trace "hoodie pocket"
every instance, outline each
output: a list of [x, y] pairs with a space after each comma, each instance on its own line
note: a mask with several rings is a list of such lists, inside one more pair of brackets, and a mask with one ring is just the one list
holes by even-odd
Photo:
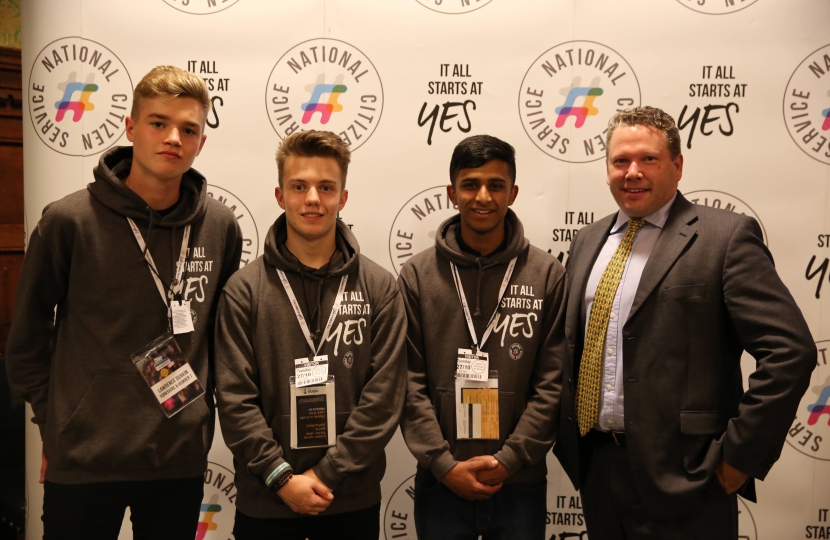
[[167, 468], [203, 459], [207, 450], [207, 441], [203, 428], [211, 413], [203, 398], [199, 398], [172, 418], [166, 418], [158, 404], [154, 402], [146, 383], [136, 374], [97, 373], [93, 380], [58, 438], [62, 459], [67, 467], [77, 466], [87, 469], [148, 469]]

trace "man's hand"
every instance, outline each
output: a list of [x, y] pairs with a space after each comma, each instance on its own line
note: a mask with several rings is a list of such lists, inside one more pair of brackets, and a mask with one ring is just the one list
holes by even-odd
[[302, 474], [293, 476], [277, 493], [288, 506], [295, 512], [301, 514], [317, 515], [328, 507], [334, 497], [330, 490], [318, 480], [312, 471], [310, 476], [307, 471]]
[[483, 456], [478, 456], [470, 459], [470, 461], [485, 461], [489, 463], [494, 461], [498, 464], [492, 468], [486, 468], [478, 471], [476, 476], [478, 481], [483, 484], [490, 486], [501, 485], [509, 477], [509, 473], [503, 464], [491, 455], [487, 455]]
[[496, 459], [482, 459], [481, 456], [457, 463], [441, 480], [447, 487], [457, 495], [468, 500], [486, 500], [501, 489], [502, 484], [486, 485], [480, 482], [478, 478], [480, 471], [494, 469], [500, 465]]
[[42, 453], [42, 463], [40, 472], [39, 483], [43, 485], [45, 481], [45, 477], [47, 469], [47, 461], [45, 457], [45, 454]]
[[732, 494], [744, 484], [748, 477], [748, 475], [735, 468], [722, 459], [715, 470], [718, 480], [723, 488], [728, 494]]

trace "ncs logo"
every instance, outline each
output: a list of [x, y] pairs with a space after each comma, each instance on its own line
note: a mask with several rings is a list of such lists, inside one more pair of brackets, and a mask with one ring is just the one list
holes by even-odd
[[806, 154], [816, 160], [830, 165], [830, 89], [830, 43], [810, 54], [800, 63], [791, 76], [784, 94], [783, 111], [786, 125], [793, 142]]
[[115, 144], [124, 133], [126, 117], [129, 113], [133, 88], [129, 74], [121, 61], [110, 49], [99, 43], [79, 37], [65, 37], [52, 42], [39, 52], [32, 66], [28, 87], [29, 114], [34, 129], [41, 141], [55, 151], [69, 156], [88, 156], [98, 154]]
[[[98, 85], [94, 83], [94, 73], [89, 74], [86, 83], [75, 82], [77, 75], [74, 71], [67, 81], [58, 85], [59, 89], [64, 91], [63, 99], [55, 104], [57, 111], [55, 119], [57, 123], [62, 121], [67, 111], [73, 111], [73, 121], [76, 122], [80, 121], [86, 109], [90, 111], [95, 108], [94, 104], [90, 103], [90, 98], [92, 94], [98, 90]], [[79, 99], [74, 102], [72, 99], [76, 93], [79, 93]]]
[[200, 512], [202, 519], [198, 522], [197, 527], [196, 540], [204, 540], [207, 533], [218, 529], [219, 525], [213, 521], [214, 515], [222, 511], [222, 506], [218, 502], [219, 496], [214, 493], [208, 503], [202, 503]]
[[284, 53], [274, 66], [269, 76], [266, 88], [266, 110], [273, 128], [281, 139], [299, 130], [314, 129], [331, 131], [339, 135], [353, 152], [369, 139], [377, 127], [382, 113], [384, 97], [382, 84], [378, 73], [369, 58], [351, 44], [338, 40], [321, 38], [302, 42]]
[[589, 41], [574, 41], [560, 44], [546, 51], [531, 64], [521, 84], [518, 101], [520, 118], [527, 135], [539, 149], [549, 156], [569, 163], [585, 163], [603, 159], [605, 155], [605, 133], [608, 122], [616, 111], [640, 105], [640, 87], [633, 69], [620, 54], [603, 44]]
[[[324, 84], [325, 75], [321, 74], [318, 78], [318, 82], [313, 87], [309, 101], [303, 104], [302, 108], [305, 112], [302, 119], [303, 124], [311, 123], [314, 112], [320, 112], [320, 124], [327, 124], [329, 121], [333, 112], [342, 112], [343, 106], [338, 103], [338, 97], [342, 94], [346, 92], [348, 88], [342, 83], [343, 79], [343, 75], [338, 75], [336, 84]], [[328, 96], [328, 100], [322, 101], [323, 96]]]
[[828, 366], [828, 358], [830, 351], [830, 341], [825, 340], [816, 342], [818, 352], [817, 365], [811, 376], [811, 383], [802, 399], [796, 412], [796, 417], [787, 435], [786, 441], [794, 449], [800, 453], [821, 461], [830, 461], [830, 446], [824, 440], [830, 438], [830, 366]]
[[[574, 127], [579, 128], [583, 126], [588, 116], [596, 116], [600, 111], [593, 105], [595, 99], [603, 94], [603, 89], [598, 87], [577, 87], [569, 89], [565, 104], [556, 108], [556, 113], [559, 115], [555, 124], [557, 128], [563, 127], [566, 121], [569, 116], [574, 116], [576, 119]], [[584, 100], [581, 107], [575, 106], [576, 100], [581, 98]]]

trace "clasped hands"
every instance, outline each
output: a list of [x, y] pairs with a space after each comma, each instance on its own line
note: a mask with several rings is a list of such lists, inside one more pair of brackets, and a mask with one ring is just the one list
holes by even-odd
[[502, 463], [489, 454], [484, 456], [477, 456], [458, 463], [445, 475], [441, 481], [458, 496], [468, 500], [486, 500], [500, 490], [505, 480], [509, 477], [509, 473]]
[[325, 510], [330, 504], [334, 497], [332, 492], [326, 485], [322, 483], [313, 470], [309, 469], [303, 473], [292, 477], [277, 493], [288, 506], [295, 512], [301, 514], [317, 515]]

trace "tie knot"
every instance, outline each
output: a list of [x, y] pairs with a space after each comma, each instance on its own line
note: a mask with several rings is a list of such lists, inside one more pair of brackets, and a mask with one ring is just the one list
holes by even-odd
[[630, 219], [628, 223], [629, 230], [633, 232], [637, 231], [645, 224], [645, 220], [643, 219]]

